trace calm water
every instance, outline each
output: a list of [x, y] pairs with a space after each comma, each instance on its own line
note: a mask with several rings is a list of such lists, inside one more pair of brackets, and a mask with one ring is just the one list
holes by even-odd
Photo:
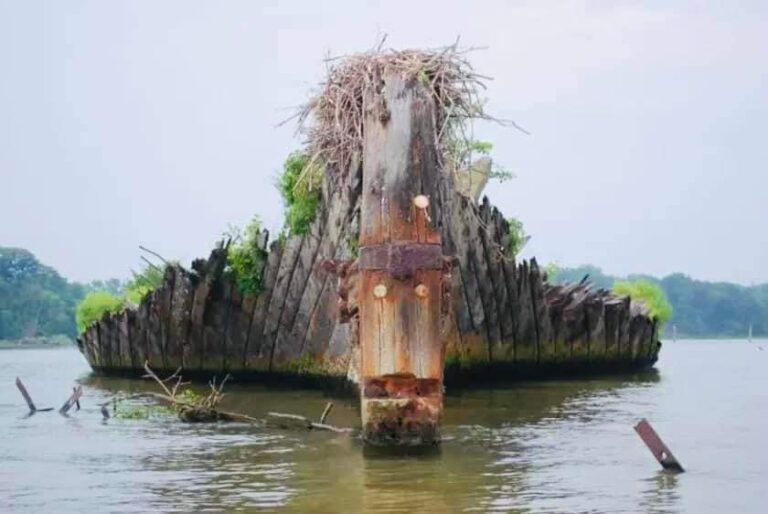
[[[439, 455], [428, 457], [365, 457], [359, 443], [327, 433], [293, 432], [231, 424], [189, 425], [171, 420], [102, 420], [97, 404], [119, 391], [137, 391], [148, 385], [140, 381], [94, 378], [76, 349], [0, 350], [0, 511], [187, 511], [386, 512], [678, 512], [709, 513], [768, 512], [768, 340], [749, 343], [732, 341], [700, 342], [666, 343], [655, 373], [601, 379], [520, 384], [507, 389], [466, 391], [446, 399], [445, 441]], [[223, 407], [261, 417], [270, 409], [318, 416], [328, 398], [318, 391], [278, 391], [233, 384]], [[631, 427], [643, 416], [650, 420], [689, 472], [676, 476], [662, 473]], [[61, 405], [76, 380], [84, 383], [83, 409], [67, 419], [54, 412], [25, 417], [26, 407], [12, 382], [20, 375], [39, 407]], [[336, 398], [330, 420], [339, 425], [353, 426], [358, 420], [355, 399]]]

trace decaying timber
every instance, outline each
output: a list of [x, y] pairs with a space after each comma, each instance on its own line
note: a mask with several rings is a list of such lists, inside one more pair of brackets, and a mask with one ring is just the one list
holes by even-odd
[[[283, 376], [329, 379], [336, 378], [359, 383], [359, 346], [357, 333], [359, 274], [343, 277], [322, 264], [333, 259], [344, 264], [353, 258], [348, 240], [355, 240], [361, 188], [361, 170], [359, 166], [349, 172], [341, 188], [324, 187], [324, 202], [312, 227], [322, 235], [313, 259], [299, 236], [270, 243], [261, 295], [243, 298], [223, 271], [225, 248], [215, 248], [208, 259], [198, 259], [189, 270], [175, 264], [167, 269], [161, 288], [147, 295], [138, 307], [106, 316], [83, 332], [77, 344], [96, 372], [141, 375], [146, 359], [154, 369], [170, 374], [181, 365], [187, 377], [230, 374], [239, 379], [256, 379]], [[464, 375], [484, 376], [491, 371], [494, 379], [543, 375], [552, 372], [631, 369], [653, 365], [659, 350], [654, 323], [641, 304], [587, 284], [549, 285], [535, 260], [518, 262], [504, 253], [508, 236], [503, 215], [485, 199], [480, 205], [456, 193], [449, 204], [444, 203], [443, 216], [450, 216], [441, 227], [443, 253], [457, 257], [448, 286], [453, 311], [442, 326], [447, 386]], [[304, 265], [297, 265], [297, 256], [303, 253]], [[276, 348], [278, 330], [281, 334], [281, 348]]]
[[[146, 296], [136, 308], [105, 316], [87, 329], [78, 342], [93, 369], [106, 373], [139, 372], [144, 362], [167, 373], [181, 366], [187, 376], [227, 374], [240, 378], [289, 377], [339, 379], [356, 384], [361, 393], [364, 437], [371, 442], [399, 443], [438, 441], [443, 385], [468, 377], [496, 379], [579, 371], [628, 369], [648, 366], [657, 360], [656, 323], [641, 304], [585, 283], [550, 285], [535, 260], [518, 262], [509, 253], [510, 230], [503, 216], [485, 197], [478, 206], [471, 187], [455, 187], [453, 170], [468, 164], [450, 152], [457, 141], [449, 137], [462, 118], [485, 115], [474, 94], [468, 92], [476, 80], [457, 54], [408, 52], [354, 58], [332, 72], [324, 94], [312, 103], [322, 125], [310, 134], [310, 149], [326, 166], [320, 205], [307, 233], [269, 243], [266, 231], [258, 238], [267, 256], [259, 295], [242, 295], [225, 271], [227, 244], [219, 245], [207, 260], [195, 260], [190, 271], [174, 264], [167, 267], [162, 285]], [[348, 90], [336, 83], [349, 80]]]
[[[363, 104], [364, 116], [363, 185], [361, 205], [358, 267], [361, 285], [358, 296], [361, 358], [360, 366], [363, 438], [372, 445], [416, 445], [433, 444], [439, 441], [443, 402], [442, 391], [444, 353], [440, 331], [444, 259], [438, 226], [439, 214], [439, 198], [440, 174], [433, 133], [434, 101], [426, 88], [415, 82], [409, 83], [396, 74], [382, 76], [380, 84], [367, 88]], [[379, 86], [384, 92], [373, 91]]]

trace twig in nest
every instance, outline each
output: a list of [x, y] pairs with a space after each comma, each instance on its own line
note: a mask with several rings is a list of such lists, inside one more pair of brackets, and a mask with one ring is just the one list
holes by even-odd
[[374, 103], [383, 101], [382, 82], [381, 78], [387, 74], [396, 74], [407, 80], [416, 80], [424, 86], [435, 101], [434, 138], [443, 169], [461, 170], [471, 158], [471, 122], [477, 118], [511, 125], [527, 133], [514, 122], [499, 120], [489, 115], [484, 108], [485, 100], [479, 96], [489, 78], [475, 72], [465, 54], [475, 49], [459, 49], [458, 40], [451, 46], [429, 50], [381, 51], [386, 38], [382, 38], [380, 43], [373, 51], [336, 58], [327, 58], [328, 72], [326, 80], [320, 84], [320, 92], [283, 123], [298, 118], [299, 130], [307, 136], [310, 159], [302, 175], [310, 172], [317, 161], [343, 174], [348, 170], [354, 156], [362, 154], [365, 111], [364, 99], [370, 95]]

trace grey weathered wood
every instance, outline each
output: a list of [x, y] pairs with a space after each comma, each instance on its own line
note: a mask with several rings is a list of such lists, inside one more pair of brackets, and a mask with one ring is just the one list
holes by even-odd
[[296, 262], [287, 291], [284, 308], [281, 314], [273, 350], [272, 369], [277, 369], [298, 359], [300, 355], [302, 343], [302, 339], [292, 334], [301, 302], [313, 272], [323, 235], [323, 230], [327, 221], [327, 214], [324, 208], [319, 210], [317, 217], [311, 225]]
[[281, 261], [264, 325], [263, 338], [263, 347], [264, 355], [268, 356], [268, 369], [272, 370], [272, 360], [280, 321], [286, 302], [288, 291], [293, 273], [300, 256], [301, 249], [306, 239], [305, 235], [288, 238]]
[[269, 363], [269, 352], [265, 351], [266, 347], [263, 343], [265, 339], [264, 333], [264, 323], [272, 297], [276, 278], [279, 272], [284, 246], [279, 239], [271, 244], [262, 280], [262, 290], [258, 297], [254, 308], [253, 315], [244, 353], [243, 360], [245, 369], [258, 370], [268, 369]]
[[173, 288], [171, 300], [171, 310], [169, 323], [168, 337], [166, 345], [166, 355], [167, 363], [170, 369], [175, 369], [184, 365], [184, 351], [188, 343], [188, 334], [190, 327], [191, 312], [195, 289], [190, 275], [180, 267], [176, 265], [171, 268]]
[[515, 362], [529, 365], [538, 361], [538, 354], [539, 354], [532, 300], [530, 269], [528, 263], [524, 261], [518, 267], [516, 276], [518, 283], [518, 307], [517, 330], [515, 337]]
[[538, 349], [538, 358], [537, 362], [542, 363], [557, 361], [556, 352], [556, 347], [553, 335], [548, 306], [545, 299], [544, 286], [541, 272], [535, 259], [531, 259], [531, 298], [536, 327], [536, 333]]
[[37, 411], [37, 408], [28, 392], [26, 388], [20, 379], [20, 378], [16, 377], [16, 385], [23, 397], [28, 406], [29, 410], [32, 412]]

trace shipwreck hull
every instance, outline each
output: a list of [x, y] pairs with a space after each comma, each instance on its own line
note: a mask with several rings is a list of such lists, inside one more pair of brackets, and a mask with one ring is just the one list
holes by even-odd
[[[81, 351], [96, 372], [107, 374], [142, 374], [145, 361], [156, 370], [174, 371], [181, 366], [187, 376], [208, 376], [229, 373], [241, 379], [262, 380], [293, 378], [322, 383], [335, 380], [359, 383], [360, 361], [357, 305], [358, 275], [342, 275], [327, 262], [346, 263], [354, 259], [359, 227], [362, 169], [358, 162], [341, 179], [324, 185], [321, 206], [307, 234], [267, 243], [267, 233], [261, 238], [268, 255], [264, 268], [262, 291], [256, 296], [243, 296], [225, 270], [226, 247], [216, 248], [208, 259], [196, 260], [189, 270], [177, 265], [168, 267], [161, 287], [147, 295], [138, 307], [107, 315], [87, 329], [77, 342]], [[620, 371], [648, 367], [656, 361], [659, 348], [655, 324], [642, 305], [604, 290], [594, 289], [589, 283], [550, 285], [535, 260], [518, 262], [505, 252], [509, 235], [503, 215], [485, 199], [479, 204], [455, 191], [446, 182], [436, 215], [444, 254], [456, 257], [444, 294], [449, 298], [442, 317], [441, 333], [445, 350], [445, 380], [448, 385], [467, 379], [492, 381], [580, 373]]]

